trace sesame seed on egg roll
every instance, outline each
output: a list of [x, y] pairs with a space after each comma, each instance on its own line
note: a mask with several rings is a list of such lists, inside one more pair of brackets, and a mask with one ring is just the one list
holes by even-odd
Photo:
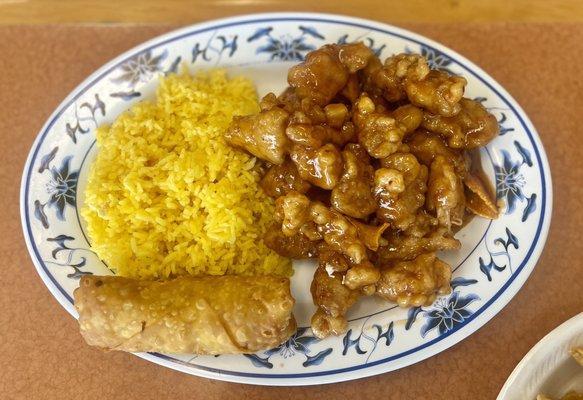
[[81, 278], [80, 285], [74, 292], [75, 307], [79, 313], [80, 332], [88, 344], [108, 350], [117, 350], [135, 352], [151, 352], [210, 354], [227, 354], [250, 353], [275, 347], [289, 338], [296, 331], [296, 322], [292, 313], [294, 302], [290, 292], [289, 279], [269, 276], [221, 276], [181, 277], [166, 281], [142, 281], [116, 276], [100, 276], [86, 275]]

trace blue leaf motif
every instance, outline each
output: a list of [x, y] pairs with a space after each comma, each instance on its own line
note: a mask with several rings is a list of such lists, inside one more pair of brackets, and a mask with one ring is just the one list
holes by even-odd
[[95, 115], [95, 111], [99, 111], [102, 116], [105, 116], [105, 103], [99, 98], [98, 94], [95, 94], [95, 98], [93, 106], [90, 102], [85, 102], [80, 105], [80, 109], [86, 108], [90, 113], [91, 111], [93, 118]]
[[530, 167], [534, 166], [533, 165], [533, 164], [530, 153], [527, 149], [522, 146], [518, 141], [514, 141], [513, 143], [519, 153], [522, 157], [523, 161], [523, 163], [528, 165]]
[[304, 52], [308, 51], [315, 50], [315, 47], [311, 45], [306, 44], [301, 41], [295, 41], [295, 39], [292, 43], [292, 46], [296, 52]]
[[337, 40], [337, 44], [347, 44], [348, 42], [348, 34], [344, 34]]
[[116, 98], [120, 98], [125, 101], [129, 101], [134, 98], [142, 96], [141, 95], [141, 93], [137, 91], [131, 90], [133, 91], [122, 91], [110, 93], [110, 96]]
[[512, 127], [504, 127], [504, 123], [507, 121], [507, 117], [505, 113], [501, 112], [501, 117], [498, 121], [499, 129], [499, 136], [504, 136], [506, 133], [514, 131], [514, 128]]
[[456, 296], [455, 300], [455, 304], [453, 306], [454, 310], [466, 311], [465, 308], [470, 304], [475, 301], [480, 300], [480, 297], [475, 294], [470, 293], [465, 296]]
[[491, 270], [493, 269], [499, 272], [503, 271], [506, 267], [505, 265], [501, 267], [496, 264], [493, 259], [491, 255], [490, 257], [490, 261], [487, 265], [484, 261], [482, 257], [479, 258], [479, 263], [481, 272], [485, 274], [488, 280], [488, 281], [492, 281]]
[[[301, 350], [309, 348], [310, 345], [318, 341], [319, 340], [317, 337], [313, 336], [303, 336], [305, 337], [300, 337], [295, 340], [296, 344], [295, 345], [296, 350], [301, 351]], [[302, 351], [305, 352], [307, 351]]]
[[236, 51], [238, 47], [237, 44], [238, 35], [235, 35], [230, 41], [224, 36], [221, 35], [216, 37], [218, 38], [216, 39], [220, 40], [222, 44], [219, 53], [221, 53], [225, 50], [229, 49], [228, 57], [232, 57], [233, 55]]
[[505, 170], [509, 172], [516, 170], [519, 168], [519, 164], [513, 162], [509, 152], [507, 150], [503, 150], [501, 151], [503, 158], [503, 165]]
[[[350, 348], [354, 347], [357, 355], [361, 355], [368, 354], [366, 361], [367, 362], [373, 354], [379, 343], [384, 342], [385, 346], [389, 346], [393, 341], [395, 336], [393, 328], [395, 323], [391, 321], [384, 332], [382, 326], [378, 324], [372, 324], [373, 329], [365, 330], [367, 322], [370, 317], [368, 317], [361, 326], [360, 333], [352, 339], [353, 330], [351, 328], [343, 338], [343, 348], [342, 355], [346, 356]], [[363, 349], [360, 345], [368, 341], [367, 350]]]
[[172, 63], [166, 72], [166, 75], [173, 73], [177, 73], [179, 65], [182, 60], [182, 56], [178, 56]]
[[448, 319], [442, 317], [442, 318], [441, 322], [438, 327], [439, 334], [441, 335], [453, 329], [454, 325], [454, 322], [452, 318], [446, 318]]
[[515, 250], [519, 248], [518, 239], [508, 228], [504, 229], [506, 230], [507, 238], [508, 236], [507, 246], [511, 245], [514, 246]]
[[238, 35], [234, 35], [230, 37], [222, 35], [216, 36], [216, 30], [205, 43], [203, 44], [196, 42], [191, 51], [192, 63], [196, 63], [199, 57], [204, 61], [208, 62], [214, 60], [217, 64], [226, 53], [226, 57], [232, 57], [238, 48]]
[[159, 64], [167, 58], [168, 54], [168, 50], [166, 48], [162, 53], [155, 57], [151, 58], [151, 54], [149, 51], [146, 56], [150, 58], [149, 63], [155, 65], [158, 70], [160, 68]]
[[413, 308], [409, 308], [407, 315], [408, 315], [407, 320], [405, 327], [406, 330], [409, 330], [415, 321], [418, 315], [422, 310], [422, 308], [420, 307], [411, 307]]
[[48, 219], [45, 212], [44, 213], [44, 208], [46, 204], [41, 203], [39, 200], [35, 200], [34, 205], [34, 212], [35, 218], [39, 220], [44, 228], [48, 230], [49, 226]]
[[512, 246], [516, 249], [520, 248], [519, 247], [518, 238], [507, 228], [505, 228], [506, 236], [507, 234], [507, 239], [505, 240], [501, 238], [494, 239], [494, 243], [499, 244], [500, 244], [504, 247], [506, 252], [508, 252], [508, 247]]
[[273, 29], [273, 27], [268, 27], [264, 28], [258, 28], [255, 32], [254, 34], [247, 38], [247, 42], [251, 42], [265, 36], [269, 36], [271, 32]]
[[201, 51], [200, 44], [198, 43], [196, 43], [192, 51], [192, 58], [191, 62], [194, 63], [196, 62], [199, 55], [202, 55], [203, 59], [205, 58], [205, 53], [206, 49], [202, 50]]
[[346, 355], [349, 349], [354, 346], [355, 348], [356, 353], [360, 354], [364, 354], [367, 352], [360, 348], [360, 344], [359, 344], [361, 336], [361, 335], [357, 336], [355, 339], [351, 339], [352, 332], [351, 328], [346, 334], [343, 339], [343, 348], [342, 355]]
[[42, 157], [41, 162], [41, 164], [38, 170], [39, 173], [43, 173], [45, 170], [49, 169], [51, 161], [54, 159], [59, 147], [57, 146], [52, 149], [49, 153]]
[[66, 250], [70, 250], [70, 249], [66, 244], [65, 242], [68, 241], [74, 240], [74, 237], [69, 236], [61, 234], [56, 237], [52, 238], [45, 239], [49, 242], [56, 242], [57, 246], [51, 253], [53, 258], [56, 259], [56, 255], [61, 251]]
[[318, 39], [324, 40], [326, 38], [318, 32], [315, 28], [311, 27], [303, 26], [301, 25], [297, 28], [299, 28], [299, 30], [303, 32], [303, 33]]
[[232, 57], [238, 48], [237, 44], [237, 40], [238, 36], [236, 34], [231, 42], [226, 44], [225, 48], [230, 50], [228, 56], [231, 57]]
[[536, 202], [537, 196], [534, 192], [530, 197], [527, 197], [527, 204], [524, 209], [523, 212], [521, 220], [523, 222], [525, 222], [528, 218], [536, 209]]
[[505, 265], [501, 267], [494, 263], [493, 266], [494, 269], [499, 272], [503, 271], [506, 267], [506, 265]]
[[105, 107], [105, 103], [101, 100], [97, 94], [95, 96], [95, 100], [96, 102], [93, 108], [92, 107], [92, 111], [97, 110], [99, 110], [101, 114], [102, 117], [104, 117], [106, 113]]
[[271, 369], [273, 368], [273, 364], [269, 361], [269, 357], [265, 358], [262, 358], [255, 354], [244, 354], [245, 357], [249, 359], [254, 366], [259, 367]]
[[486, 264], [481, 256], [479, 259], [479, 267], [481, 272], [485, 274], [488, 280], [488, 281], [492, 281], [491, 272], [490, 272], [492, 268], [492, 262], [493, 264], [492, 258], [489, 264]]
[[279, 346], [268, 350], [263, 353], [268, 356], [267, 358], [268, 360], [271, 355], [281, 352], [281, 346]]
[[437, 327], [441, 322], [441, 318], [436, 309], [427, 314], [427, 321], [421, 328], [421, 333], [422, 337], [425, 337], [427, 333]]
[[256, 49], [256, 54], [263, 53], [274, 53], [278, 51], [279, 47], [276, 41], [272, 40], [271, 40], [265, 45], [261, 46]]
[[320, 365], [324, 360], [327, 356], [331, 354], [333, 350], [332, 348], [328, 348], [328, 349], [321, 351], [315, 355], [313, 356], [306, 355], [306, 361], [304, 361], [302, 365], [305, 367], [308, 367], [314, 365]]
[[77, 127], [73, 127], [70, 123], [67, 123], [66, 126], [66, 134], [72, 139], [73, 143], [76, 143], [77, 141], [75, 133], [78, 129], [81, 133], [87, 133], [82, 130], [82, 129]]
[[472, 313], [472, 312], [468, 310], [462, 309], [463, 310], [458, 310], [457, 312], [461, 317], [463, 319], [467, 319]]
[[86, 258], [82, 257], [80, 262], [76, 264], [72, 264], [69, 266], [73, 267], [74, 271], [73, 273], [67, 274], [67, 277], [73, 279], [79, 279], [81, 276], [86, 275], [91, 275], [94, 273], [87, 271], [83, 271], [80, 269], [86, 265]]
[[81, 268], [86, 265], [86, 257], [81, 257], [81, 261], [75, 264], [72, 264], [70, 265], [76, 268]]
[[[84, 134], [90, 132], [90, 123], [98, 127], [97, 114], [101, 114], [101, 116], [105, 116], [106, 112], [106, 107], [104, 102], [100, 99], [98, 94], [94, 94], [94, 103], [84, 102], [77, 108], [75, 105], [75, 120], [74, 124], [68, 122], [65, 127], [66, 133], [76, 145], [77, 141], [76, 133]], [[80, 116], [79, 114], [81, 110], [87, 110], [90, 115]]]
[[473, 279], [468, 279], [461, 277], [456, 277], [458, 278], [454, 278], [451, 282], [451, 286], [453, 290], [454, 289], [460, 286], [467, 286], [472, 285], [478, 282], [477, 280]]
[[376, 329], [377, 327], [378, 333], [377, 342], [381, 340], [383, 337], [385, 340], [385, 346], [389, 346], [392, 342], [394, 339], [394, 332], [393, 328], [394, 324], [393, 321], [391, 321], [386, 331], [387, 332], [382, 333], [382, 329], [379, 325], [375, 325]]
[[[64, 267], [68, 267], [73, 269], [72, 273], [67, 274], [67, 277], [73, 279], [80, 279], [81, 276], [86, 275], [92, 275], [92, 272], [88, 271], [83, 271], [82, 268], [87, 265], [87, 257], [80, 257], [79, 261], [75, 262], [72, 261], [75, 255], [83, 251], [88, 251], [94, 254], [90, 249], [80, 248], [71, 248], [66, 245], [66, 242], [74, 240], [74, 237], [62, 234], [55, 237], [46, 238], [47, 242], [53, 242], [57, 244], [57, 247], [52, 250], [52, 260], [42, 260], [46, 263]], [[62, 251], [66, 252], [65, 261], [53, 261], [57, 259], [57, 254]]]

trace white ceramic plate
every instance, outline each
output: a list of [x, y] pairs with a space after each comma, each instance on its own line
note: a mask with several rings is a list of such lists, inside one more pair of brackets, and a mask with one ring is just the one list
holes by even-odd
[[536, 399], [537, 394], [544, 394], [553, 398], [560, 398], [569, 391], [573, 390], [583, 392], [583, 368], [570, 356], [569, 351], [574, 348], [583, 346], [583, 313], [580, 313], [555, 329], [538, 342], [525, 356], [510, 375], [496, 400], [513, 400]]
[[349, 330], [344, 336], [318, 340], [312, 336], [308, 326], [313, 307], [306, 282], [311, 281], [312, 264], [297, 267], [291, 284], [297, 303], [295, 313], [301, 327], [290, 340], [276, 349], [249, 356], [198, 357], [163, 354], [143, 354], [139, 356], [168, 367], [201, 376], [224, 380], [267, 385], [293, 385], [327, 383], [359, 378], [401, 368], [443, 351], [466, 337], [483, 325], [504, 307], [521, 287], [532, 271], [544, 245], [550, 221], [552, 197], [550, 172], [545, 153], [534, 128], [522, 110], [507, 92], [482, 70], [459, 54], [433, 41], [408, 31], [372, 21], [333, 15], [285, 13], [252, 15], [214, 21], [185, 28], [154, 39], [125, 53], [91, 75], [68, 96], [48, 120], [32, 147], [23, 174], [21, 194], [22, 225], [29, 251], [40, 276], [57, 300], [76, 318], [71, 296], [81, 274], [110, 274], [109, 270], [92, 252], [79, 217], [88, 166], [95, 154], [95, 126], [112, 121], [132, 104], [152, 96], [160, 76], [176, 70], [184, 62], [192, 69], [221, 66], [234, 73], [241, 73], [255, 80], [260, 95], [285, 88], [286, 70], [311, 50], [330, 42], [363, 41], [383, 58], [403, 51], [422, 53], [434, 67], [462, 75], [468, 79], [466, 95], [482, 102], [500, 121], [501, 135], [482, 151], [483, 169], [496, 184], [498, 198], [504, 205], [502, 215], [495, 222], [476, 218], [456, 235], [463, 243], [462, 249], [442, 256], [454, 267], [453, 294], [438, 299], [434, 305], [407, 311], [373, 298], [366, 299], [351, 311]]

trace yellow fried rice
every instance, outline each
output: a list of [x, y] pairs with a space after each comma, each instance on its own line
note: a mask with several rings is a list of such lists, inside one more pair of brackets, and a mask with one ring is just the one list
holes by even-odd
[[226, 144], [222, 137], [233, 116], [258, 112], [258, 104], [254, 86], [250, 80], [241, 77], [230, 79], [223, 70], [216, 70], [192, 76], [186, 73], [162, 78], [155, 101], [138, 103], [117, 118], [111, 126], [100, 127], [97, 132], [98, 154], [90, 170], [82, 212], [94, 252], [119, 275], [137, 278], [164, 278], [185, 274], [262, 274], [291, 275], [291, 262], [266, 247], [261, 239], [272, 222], [274, 209], [273, 201], [260, 190], [255, 158]]

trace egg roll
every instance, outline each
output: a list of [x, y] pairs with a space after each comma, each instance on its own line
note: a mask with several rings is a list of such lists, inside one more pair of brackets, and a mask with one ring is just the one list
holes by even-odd
[[205, 354], [230, 354], [251, 353], [276, 347], [290, 337], [296, 330], [296, 322], [292, 312], [294, 300], [291, 295], [289, 279], [270, 276], [207, 276], [195, 277], [187, 276], [165, 281], [144, 281], [115, 276], [100, 276], [86, 275], [81, 278], [79, 287], [74, 292], [74, 303], [79, 315], [80, 332], [89, 345], [108, 350], [116, 350], [132, 352], [151, 352]]

